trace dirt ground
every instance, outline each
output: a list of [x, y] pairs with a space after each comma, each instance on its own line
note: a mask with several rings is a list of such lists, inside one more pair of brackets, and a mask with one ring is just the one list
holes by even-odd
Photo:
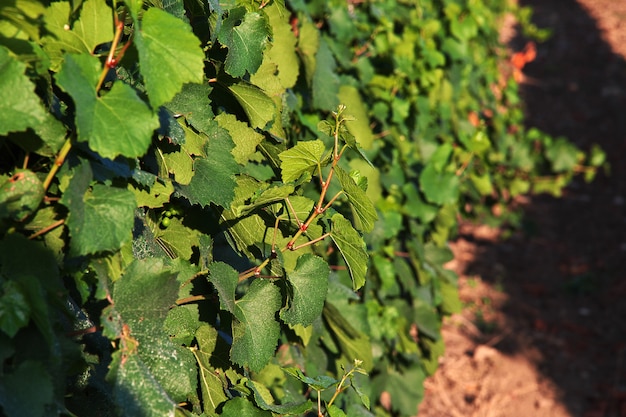
[[[537, 46], [537, 59], [525, 67], [522, 94], [526, 107], [528, 127], [537, 127], [555, 136], [565, 136], [586, 151], [596, 142], [607, 151], [611, 168], [610, 175], [599, 175], [591, 185], [577, 179], [560, 199], [543, 196], [534, 196], [520, 202], [525, 206], [524, 227], [505, 239], [501, 230], [477, 225], [461, 224], [459, 237], [451, 246], [457, 258], [448, 266], [460, 274], [460, 292], [466, 307], [463, 312], [446, 320], [443, 329], [447, 350], [437, 373], [425, 382], [426, 394], [419, 411], [419, 417], [522, 417], [626, 417], [626, 160], [626, 90], [626, 0], [519, 0], [520, 4], [534, 7], [534, 24], [553, 29], [552, 38]], [[509, 44], [513, 50], [521, 50], [526, 40], [513, 36]]]

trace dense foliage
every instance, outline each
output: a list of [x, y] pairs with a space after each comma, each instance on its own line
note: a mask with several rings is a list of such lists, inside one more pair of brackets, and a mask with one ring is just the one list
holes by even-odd
[[504, 52], [498, 41], [498, 20], [508, 9], [504, 0], [388, 0], [384, 1], [128, 0], [8, 0], [0, 5], [0, 334], [0, 404], [6, 416], [97, 415], [167, 416], [376, 415], [415, 415], [425, 377], [434, 371], [444, 348], [440, 335], [441, 317], [460, 309], [454, 274], [442, 266], [452, 257], [445, 243], [453, 236], [458, 216], [508, 219], [502, 209], [514, 196], [532, 191], [558, 194], [577, 171], [591, 177], [604, 158], [596, 148], [588, 158], [565, 139], [525, 130], [515, 79], [507, 75]]

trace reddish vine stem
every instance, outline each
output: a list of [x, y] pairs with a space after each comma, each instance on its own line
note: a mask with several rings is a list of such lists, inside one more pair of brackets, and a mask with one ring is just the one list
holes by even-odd
[[[324, 180], [320, 164], [318, 167], [318, 172], [321, 188], [319, 200], [308, 218], [303, 224], [299, 219], [289, 199], [285, 198], [286, 205], [294, 216], [298, 225], [298, 229], [292, 237], [284, 247], [280, 249], [281, 253], [288, 251], [294, 251], [321, 241], [331, 234], [327, 233], [322, 236], [299, 245], [294, 244], [300, 236], [307, 231], [309, 227], [319, 215], [324, 213], [337, 199], [343, 192], [342, 190], [332, 197], [328, 203], [324, 204], [329, 187], [334, 174], [335, 167], [346, 149], [347, 145], [345, 145], [339, 150], [339, 133], [341, 125], [346, 119], [341, 117], [343, 111], [345, 107], [341, 106], [337, 112], [333, 112], [335, 119], [335, 127], [333, 131], [334, 147], [333, 145], [332, 163], [327, 177]], [[260, 276], [261, 269], [265, 268], [273, 257], [267, 257], [261, 264], [256, 267], [248, 269], [239, 275], [239, 283], [254, 276]], [[275, 234], [278, 227], [278, 218], [275, 227]], [[272, 247], [272, 253], [275, 254], [273, 240]]]
[[61, 219], [34, 233], [27, 238], [31, 240], [48, 232], [65, 223], [65, 219]]

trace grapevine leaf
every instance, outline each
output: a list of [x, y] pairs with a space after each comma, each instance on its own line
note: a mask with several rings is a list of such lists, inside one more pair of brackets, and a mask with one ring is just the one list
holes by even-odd
[[172, 112], [183, 116], [191, 126], [201, 132], [207, 133], [211, 128], [214, 115], [210, 105], [209, 95], [213, 88], [207, 84], [200, 84], [188, 83], [183, 86], [181, 91], [177, 94], [174, 97], [166, 106]]
[[576, 146], [564, 138], [558, 138], [546, 151], [546, 155], [551, 162], [552, 168], [555, 172], [563, 172], [570, 171], [577, 165], [580, 151]]
[[18, 365], [14, 371], [10, 373], [5, 373], [0, 381], [0, 406], [8, 416], [33, 417], [37, 417], [46, 415], [46, 410], [53, 405], [54, 399], [54, 395], [52, 379], [45, 367], [41, 363], [30, 360], [26, 360]]
[[[137, 260], [130, 264], [121, 278], [115, 284], [113, 291], [113, 307], [129, 330], [127, 337], [137, 341], [136, 353], [119, 351], [127, 356], [127, 361], [122, 360], [117, 369], [118, 383], [122, 372], [122, 385], [127, 385], [145, 395], [155, 395], [159, 391], [164, 391], [174, 402], [183, 400], [196, 389], [197, 377], [194, 357], [191, 352], [171, 342], [163, 327], [169, 311], [177, 299], [179, 286], [176, 277], [177, 273], [167, 267], [161, 259], [149, 258], [142, 260]], [[146, 379], [153, 381], [144, 388], [141, 384], [146, 384]]]
[[205, 414], [210, 415], [215, 412], [218, 406], [228, 399], [224, 391], [224, 382], [211, 364], [211, 359], [218, 334], [216, 329], [208, 325], [204, 324], [196, 331], [196, 337], [199, 347], [194, 353], [199, 366], [203, 405]]
[[335, 172], [344, 192], [346, 195], [353, 209], [356, 219], [357, 219], [356, 224], [359, 229], [368, 232], [372, 231], [375, 223], [378, 217], [374, 205], [363, 190], [358, 186], [349, 174], [339, 167], [335, 167]]
[[329, 417], [347, 417], [347, 416], [343, 411], [343, 410], [336, 406], [337, 405], [332, 404], [327, 410]]
[[424, 395], [423, 383], [426, 377], [422, 368], [418, 365], [407, 370], [402, 373], [389, 369], [383, 374], [374, 379], [373, 384], [381, 389], [391, 393], [391, 408], [402, 415], [415, 415], [418, 406]]
[[256, 150], [257, 145], [263, 140], [263, 135], [250, 128], [246, 123], [238, 121], [235, 115], [224, 113], [222, 113], [215, 118], [220, 126], [228, 131], [231, 137], [235, 143], [235, 147], [232, 151], [236, 162], [243, 165], [247, 163], [250, 157]]
[[273, 414], [269, 411], [259, 409], [251, 402], [242, 397], [235, 397], [225, 403], [220, 416], [225, 417], [272, 417]]
[[181, 220], [177, 218], [171, 218], [168, 227], [155, 233], [155, 237], [163, 244], [170, 249], [172, 253], [182, 259], [189, 260], [193, 253], [193, 248], [199, 246], [199, 237], [196, 231], [185, 226]]
[[0, 136], [4, 135], [10, 132], [25, 130], [30, 127], [35, 128], [44, 122], [46, 118], [46, 114], [35, 92], [35, 86], [24, 74], [26, 67], [25, 65], [9, 56], [9, 51], [4, 46], [0, 46], [0, 93], [3, 98], [0, 104]]
[[282, 180], [286, 183], [298, 180], [303, 173], [312, 173], [314, 169], [321, 165], [325, 149], [324, 143], [320, 140], [314, 140], [312, 141], [305, 141], [299, 142], [293, 147], [279, 154], [281, 164]]
[[29, 323], [31, 310], [30, 305], [24, 293], [20, 288], [18, 284], [13, 281], [5, 281], [2, 286], [2, 295], [0, 298], [0, 329], [10, 337], [13, 338], [18, 331]]
[[[260, 86], [266, 91], [279, 93], [295, 85], [299, 72], [298, 58], [296, 52], [296, 38], [288, 21], [289, 15], [282, 2], [271, 2], [264, 10], [269, 20], [270, 25], [272, 29], [272, 40], [270, 49], [265, 51], [265, 55], [263, 66], [268, 66], [271, 71], [269, 76], [265, 74], [263, 77], [258, 77], [261, 70], [251, 77], [251, 81], [256, 85]], [[271, 85], [275, 83], [279, 84], [275, 88], [267, 89]]]
[[349, 221], [344, 218], [341, 214], [337, 213], [332, 218], [333, 227], [332, 225], [331, 237], [341, 253], [345, 261], [352, 279], [354, 289], [356, 290], [360, 288], [365, 284], [367, 268], [368, 256], [365, 244], [362, 238]]
[[313, 404], [309, 399], [298, 403], [292, 402], [281, 404], [269, 404], [259, 391], [263, 389], [268, 390], [264, 386], [254, 381], [250, 380], [246, 384], [253, 392], [255, 401], [258, 406], [264, 410], [269, 410], [282, 416], [291, 415], [304, 415], [307, 411], [312, 410]]
[[241, 81], [240, 83], [229, 85], [228, 88], [242, 107], [247, 115], [252, 127], [263, 129], [273, 120], [276, 114], [276, 107], [272, 99], [258, 87]]
[[[342, 86], [339, 90], [338, 96], [341, 103], [348, 107], [346, 112], [355, 118], [346, 124], [347, 130], [356, 138], [356, 142], [365, 149], [371, 149], [374, 138], [369, 124], [369, 120], [364, 102], [357, 88], [350, 86]], [[364, 156], [358, 147], [356, 143], [347, 142], [349, 146]]]
[[218, 36], [218, 40], [229, 49], [225, 62], [225, 71], [234, 77], [240, 77], [244, 76], [246, 72], [253, 74], [260, 67], [263, 57], [263, 52], [268, 42], [268, 38], [271, 32], [268, 22], [265, 16], [257, 12], [253, 12], [247, 13], [245, 7], [238, 7], [229, 11], [228, 17], [224, 20]]
[[179, 187], [180, 194], [188, 199], [191, 203], [206, 206], [213, 203], [227, 208], [235, 197], [234, 191], [236, 186], [235, 176], [239, 171], [239, 166], [236, 162], [231, 152], [234, 145], [226, 130], [221, 128], [215, 124], [210, 135], [210, 139], [206, 146], [206, 152], [207, 158], [197, 158], [194, 162], [194, 175], [189, 184]]
[[309, 254], [305, 254], [298, 258], [295, 270], [287, 274], [288, 281], [290, 285], [291, 298], [287, 309], [281, 311], [280, 317], [288, 324], [302, 324], [304, 327], [310, 325], [315, 319], [319, 317], [322, 311], [328, 287], [328, 278], [330, 271], [328, 265], [322, 258]]
[[85, 0], [81, 8], [80, 18], [73, 23], [71, 30], [67, 30], [69, 23], [68, 19], [71, 14], [69, 2], [54, 2], [47, 8], [44, 20], [46, 28], [50, 35], [43, 38], [44, 49], [51, 60], [51, 69], [56, 72], [62, 64], [64, 53], [81, 54], [92, 54], [96, 46], [112, 41], [113, 37], [113, 18], [111, 8], [104, 2], [97, 0]]
[[264, 189], [263, 183], [258, 182], [258, 187], [259, 193], [255, 193], [255, 195], [250, 198], [250, 203], [248, 204], [231, 205], [231, 208], [236, 215], [239, 216], [247, 214], [256, 208], [260, 207], [283, 200], [289, 196], [294, 192], [294, 186], [289, 184], [283, 185], [279, 185]]
[[135, 41], [139, 55], [140, 67], [151, 106], [155, 109], [172, 99], [182, 88], [183, 84], [191, 82], [202, 83], [203, 79], [204, 57], [199, 41], [185, 22], [158, 8], [150, 8], [144, 13], [140, 31], [136, 32]]
[[119, 409], [130, 415], [146, 415], [170, 417], [174, 417], [176, 405], [152, 375], [148, 367], [138, 355], [123, 356], [121, 350], [113, 353], [110, 375], [115, 375], [113, 387], [113, 397]]
[[84, 255], [107, 251], [114, 251], [120, 249], [123, 244], [131, 240], [134, 221], [134, 212], [136, 205], [133, 193], [126, 189], [120, 189], [98, 184], [89, 189], [90, 167], [86, 164], [81, 164], [77, 169], [61, 201], [70, 211], [66, 222], [70, 232], [72, 249], [78, 255]]
[[209, 273], [208, 281], [212, 283], [218, 292], [221, 306], [221, 308], [235, 314], [235, 293], [238, 282], [238, 273], [230, 266], [222, 262], [216, 262], [209, 265]]
[[350, 322], [343, 316], [339, 309], [329, 302], [324, 305], [323, 317], [338, 341], [341, 351], [347, 360], [351, 362], [357, 359], [362, 361], [362, 368], [368, 372], [371, 371], [374, 365], [371, 345], [368, 336], [354, 328]]
[[57, 81], [61, 87], [71, 95], [76, 105], [76, 119], [79, 141], [86, 141], [92, 149], [104, 157], [112, 159], [119, 155], [130, 157], [142, 156], [150, 145], [153, 131], [159, 126], [158, 118], [138, 96], [131, 87], [120, 82], [116, 82], [108, 93], [102, 96], [97, 95], [96, 86], [100, 70], [99, 58], [84, 54], [81, 55], [66, 55], [64, 64], [57, 75]]
[[421, 189], [428, 201], [439, 205], [450, 204], [454, 204], [458, 201], [460, 183], [458, 177], [453, 173], [441, 172], [437, 172], [435, 165], [429, 163], [420, 174], [419, 180]]
[[310, 377], [305, 375], [299, 368], [293, 367], [282, 368], [284, 372], [296, 378], [302, 382], [308, 385], [313, 389], [318, 390], [324, 390], [329, 388], [332, 386], [339, 384], [340, 380], [338, 380], [327, 375], [319, 375], [316, 377]]
[[248, 291], [241, 299], [236, 302], [234, 315], [236, 319], [233, 323], [233, 339], [231, 351], [231, 360], [239, 365], [247, 366], [254, 371], [260, 371], [268, 362], [275, 350], [280, 330], [279, 324], [276, 320], [275, 315], [281, 305], [281, 296], [278, 287], [266, 280], [259, 279], [252, 282]]
[[8, 217], [20, 221], [37, 210], [43, 199], [45, 193], [42, 182], [35, 173], [29, 170], [16, 170], [15, 174], [2, 184], [0, 186], [0, 219]]
[[339, 101], [338, 97], [340, 82], [336, 69], [336, 63], [333, 57], [332, 53], [325, 40], [321, 38], [319, 50], [316, 55], [316, 66], [312, 81], [313, 101], [314, 106], [321, 110], [331, 111], [337, 108]]

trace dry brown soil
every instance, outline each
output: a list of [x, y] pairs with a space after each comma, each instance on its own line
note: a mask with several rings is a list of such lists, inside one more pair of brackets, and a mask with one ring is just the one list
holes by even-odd
[[[601, 174], [589, 185], [578, 179], [566, 191], [562, 199], [536, 195], [520, 202], [525, 208], [524, 227], [505, 238], [502, 230], [462, 223], [458, 239], [451, 246], [457, 258], [449, 266], [460, 274], [460, 292], [466, 307], [463, 312], [446, 320], [443, 329], [447, 350], [437, 373], [425, 382], [426, 394], [419, 411], [419, 417], [523, 416], [568, 417], [626, 417], [626, 160], [626, 49], [626, 0], [519, 0], [520, 4], [534, 7], [534, 24], [553, 29], [552, 38], [537, 46], [537, 59], [525, 67], [522, 94], [525, 103], [528, 127], [536, 127], [555, 136], [565, 136], [586, 151], [596, 142], [607, 151], [611, 169], [610, 175]], [[526, 40], [516, 35], [509, 44], [513, 50], [521, 50]]]

